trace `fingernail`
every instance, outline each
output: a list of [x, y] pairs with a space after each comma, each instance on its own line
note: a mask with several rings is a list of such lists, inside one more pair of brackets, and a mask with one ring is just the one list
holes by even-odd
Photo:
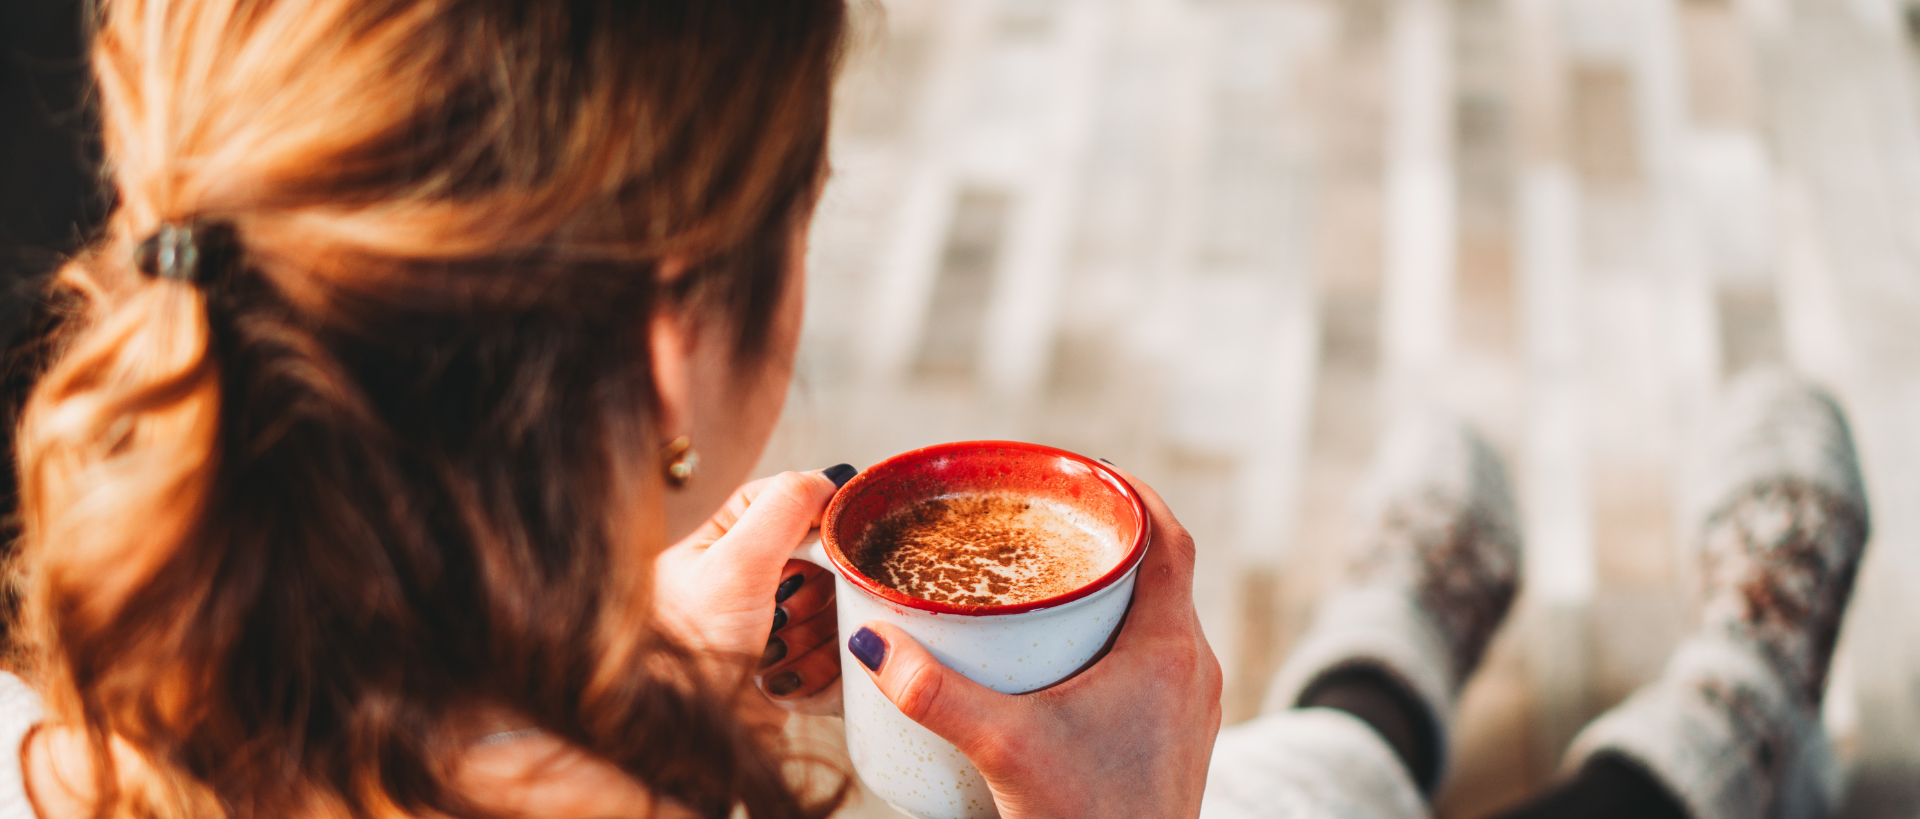
[[768, 640], [759, 664], [758, 668], [766, 668], [784, 659], [787, 654], [787, 646], [782, 639], [775, 637]]
[[768, 693], [774, 696], [784, 696], [792, 693], [800, 688], [802, 680], [798, 673], [791, 671], [786, 671], [768, 678], [765, 682], [765, 686]]
[[781, 582], [777, 588], [775, 597], [776, 603], [783, 603], [793, 596], [805, 583], [805, 576], [801, 574], [795, 574]]
[[1111, 461], [1105, 458], [1098, 458], [1098, 460], [1111, 466], [1118, 466]]
[[864, 665], [871, 671], [878, 672], [886, 657], [888, 647], [884, 639], [870, 629], [862, 627], [851, 636], [848, 642], [849, 651]]
[[787, 624], [789, 617], [785, 608], [777, 608], [773, 620], [771, 632], [777, 632]]
[[835, 484], [836, 488], [842, 487], [853, 477], [858, 473], [857, 469], [849, 464], [842, 463], [822, 470], [821, 474]]

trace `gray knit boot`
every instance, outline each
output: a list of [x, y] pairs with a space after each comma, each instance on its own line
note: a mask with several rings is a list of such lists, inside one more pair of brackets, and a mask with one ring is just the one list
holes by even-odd
[[1599, 752], [1633, 758], [1658, 778], [1700, 819], [1798, 819], [1825, 816], [1834, 805], [1837, 777], [1818, 717], [1829, 661], [1868, 532], [1868, 508], [1848, 427], [1839, 406], [1826, 393], [1784, 372], [1750, 372], [1732, 386], [1703, 450], [1709, 468], [1697, 486], [1700, 558], [1703, 622], [1695, 635], [1683, 642], [1661, 677], [1588, 726], [1576, 739], [1566, 761], [1570, 772]]
[[1347, 581], [1319, 606], [1309, 630], [1293, 650], [1268, 691], [1266, 711], [1293, 708], [1318, 679], [1357, 665], [1371, 666], [1397, 680], [1424, 703], [1437, 729], [1432, 757], [1444, 770], [1445, 750], [1456, 695], [1476, 666], [1516, 595], [1521, 556], [1517, 517], [1501, 460], [1485, 441], [1458, 420], [1438, 413], [1404, 417], [1388, 431], [1359, 498], [1359, 536], [1348, 553]]

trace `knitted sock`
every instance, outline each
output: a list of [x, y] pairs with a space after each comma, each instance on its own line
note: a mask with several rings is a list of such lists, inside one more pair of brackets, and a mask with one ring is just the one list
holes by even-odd
[[[1268, 692], [1268, 711], [1313, 704], [1306, 695], [1352, 690], [1352, 685], [1328, 687], [1321, 681], [1372, 677], [1371, 690], [1353, 712], [1392, 740], [1398, 737], [1426, 747], [1396, 749], [1424, 790], [1430, 791], [1443, 775], [1446, 739], [1455, 696], [1476, 665], [1516, 594], [1520, 559], [1520, 543], [1515, 512], [1501, 462], [1486, 443], [1459, 421], [1436, 414], [1405, 417], [1388, 432], [1358, 503], [1360, 536], [1349, 551], [1348, 580], [1319, 606], [1312, 626], [1289, 656]], [[1395, 701], [1415, 703], [1418, 718], [1394, 717]]]
[[1735, 382], [1703, 451], [1706, 468], [1697, 487], [1703, 621], [1698, 631], [1679, 648], [1662, 676], [1581, 732], [1568, 755], [1570, 769], [1599, 754], [1617, 754], [1641, 764], [1684, 803], [1696, 819], [1790, 819], [1823, 815], [1832, 806], [1838, 781], [1817, 715], [1831, 654], [1868, 532], [1868, 509], [1846, 421], [1830, 396], [1782, 372], [1760, 372]]

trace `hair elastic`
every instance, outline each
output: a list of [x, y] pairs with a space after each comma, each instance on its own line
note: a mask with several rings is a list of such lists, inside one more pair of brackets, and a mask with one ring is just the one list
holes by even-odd
[[135, 266], [144, 274], [153, 278], [177, 281], [204, 288], [226, 274], [239, 255], [237, 231], [229, 224], [218, 222], [193, 222], [187, 223], [165, 222], [135, 250]]

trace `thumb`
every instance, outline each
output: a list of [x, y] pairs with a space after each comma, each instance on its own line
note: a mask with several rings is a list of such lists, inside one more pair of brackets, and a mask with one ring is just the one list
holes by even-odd
[[821, 516], [838, 488], [833, 481], [816, 472], [786, 472], [748, 487], [757, 491], [745, 499], [746, 507], [731, 527], [709, 547], [709, 555], [737, 564], [783, 566], [786, 558], [820, 520]]
[[956, 746], [962, 753], [972, 757], [992, 737], [996, 718], [1003, 722], [1013, 711], [1013, 697], [990, 690], [944, 665], [903, 630], [884, 622], [870, 621], [862, 625], [848, 640], [848, 649], [861, 664], [880, 690], [904, 715]]

